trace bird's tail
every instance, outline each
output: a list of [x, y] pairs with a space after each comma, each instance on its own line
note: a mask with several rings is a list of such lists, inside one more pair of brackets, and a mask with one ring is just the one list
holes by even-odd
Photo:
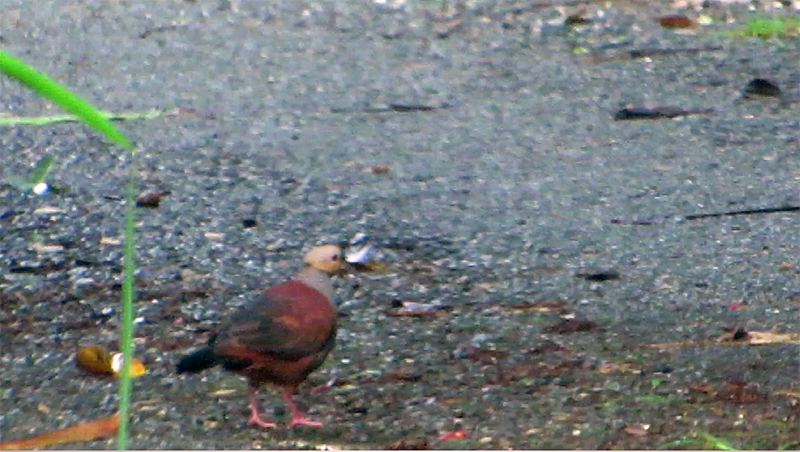
[[178, 374], [187, 373], [197, 373], [209, 368], [211, 368], [219, 364], [218, 358], [214, 353], [210, 347], [204, 347], [183, 357], [178, 363], [176, 367], [176, 371]]

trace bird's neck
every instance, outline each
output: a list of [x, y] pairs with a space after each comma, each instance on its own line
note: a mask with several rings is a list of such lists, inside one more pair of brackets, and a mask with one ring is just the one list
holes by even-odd
[[309, 267], [305, 267], [297, 272], [293, 279], [297, 280], [317, 290], [328, 298], [328, 300], [332, 300], [334, 289], [329, 275], [321, 270]]

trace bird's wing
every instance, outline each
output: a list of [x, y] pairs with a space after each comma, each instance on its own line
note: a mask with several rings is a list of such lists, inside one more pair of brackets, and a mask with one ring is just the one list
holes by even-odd
[[291, 280], [265, 290], [256, 300], [234, 316], [229, 324], [218, 333], [214, 346], [215, 353], [238, 358], [256, 358], [260, 355], [267, 354], [283, 359], [294, 360], [319, 352], [330, 339], [336, 328], [336, 313], [328, 298], [318, 291], [299, 281]]

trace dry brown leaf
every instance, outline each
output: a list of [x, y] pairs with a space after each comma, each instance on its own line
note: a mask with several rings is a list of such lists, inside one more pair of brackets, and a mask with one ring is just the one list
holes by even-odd
[[99, 345], [88, 345], [79, 348], [76, 354], [76, 358], [77, 366], [83, 370], [94, 373], [101, 374], [112, 374], [113, 372], [111, 365], [111, 356], [109, 352]]
[[115, 434], [119, 426], [118, 414], [114, 414], [113, 416], [79, 423], [64, 429], [56, 430], [31, 437], [15, 440], [0, 442], [0, 450], [38, 449], [42, 448], [70, 442], [76, 442], [89, 441]]
[[667, 28], [689, 28], [694, 26], [695, 22], [688, 18], [687, 16], [679, 14], [672, 15], [666, 15], [659, 18], [659, 22], [662, 27]]

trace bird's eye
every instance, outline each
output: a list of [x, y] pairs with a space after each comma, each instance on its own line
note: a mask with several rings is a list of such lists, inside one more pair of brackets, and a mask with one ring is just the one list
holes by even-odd
[[336, 254], [332, 256], [331, 261], [337, 261], [339, 260], [339, 256], [340, 255]]

